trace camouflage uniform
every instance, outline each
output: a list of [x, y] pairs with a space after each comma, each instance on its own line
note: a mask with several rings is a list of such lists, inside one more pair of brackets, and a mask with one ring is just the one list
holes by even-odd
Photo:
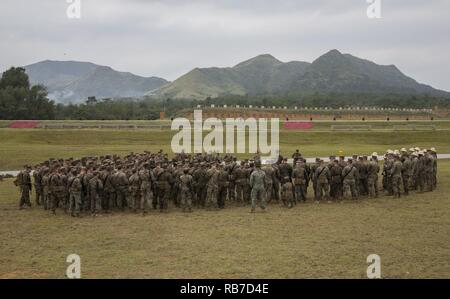
[[383, 188], [387, 193], [388, 195], [392, 195], [393, 191], [392, 189], [392, 185], [391, 170], [393, 166], [393, 162], [391, 158], [389, 157], [385, 159], [385, 160], [383, 168]]
[[130, 203], [130, 208], [136, 213], [140, 205], [141, 197], [141, 189], [140, 191], [141, 181], [139, 175], [135, 169], [129, 179], [129, 189], [131, 202]]
[[189, 174], [185, 173], [180, 177], [180, 181], [181, 205], [183, 212], [187, 211], [191, 212], [192, 210], [192, 202], [193, 182], [193, 177]]
[[402, 176], [402, 183], [404, 191], [404, 194], [407, 195], [409, 194], [409, 189], [411, 174], [411, 167], [412, 167], [411, 163], [411, 159], [406, 155], [405, 154], [402, 158], [402, 168], [401, 172]]
[[[256, 208], [256, 205], [259, 198], [260, 201], [260, 206], [264, 211], [266, 207], [266, 191], [265, 186], [266, 178], [265, 180], [266, 175], [264, 171], [258, 166], [252, 173], [250, 177], [249, 183], [251, 188], [251, 204], [252, 206], [251, 211], [254, 212]], [[259, 164], [260, 166], [260, 162], [256, 162]]]
[[315, 175], [317, 182], [317, 190], [316, 192], [317, 196], [316, 200], [319, 201], [322, 199], [322, 195], [325, 199], [329, 199], [329, 189], [330, 173], [328, 167], [323, 164], [316, 168]]
[[228, 197], [230, 201], [235, 201], [236, 197], [236, 186], [235, 179], [233, 174], [234, 170], [238, 167], [236, 161], [233, 161], [224, 168], [228, 171], [229, 177], [228, 182], [229, 180], [228, 187]]
[[294, 204], [294, 194], [293, 185], [291, 181], [287, 181], [283, 183], [281, 189], [281, 199], [284, 205], [290, 207], [288, 208], [292, 208]]
[[117, 207], [123, 211], [127, 205], [128, 189], [129, 184], [128, 179], [126, 175], [123, 171], [119, 169], [119, 171], [114, 175], [113, 179], [114, 187], [116, 194], [116, 203]]
[[218, 204], [219, 208], [224, 208], [229, 184], [229, 172], [222, 168], [219, 168], [218, 183]]
[[193, 172], [194, 188], [196, 197], [195, 201], [196, 205], [204, 207], [205, 206], [206, 198], [206, 190], [207, 178], [206, 171], [203, 163], [201, 165], [198, 169]]
[[432, 191], [433, 189], [433, 169], [434, 159], [429, 153], [425, 153], [424, 157], [425, 177], [426, 190], [428, 191]]
[[205, 203], [206, 208], [217, 208], [218, 206], [217, 197], [218, 199], [218, 183], [219, 171], [214, 167], [208, 170], [206, 175], [208, 179], [207, 187], [206, 204]]
[[43, 196], [43, 200], [44, 210], [50, 209], [51, 207], [51, 200], [49, 188], [49, 180], [50, 174], [51, 173], [47, 172], [42, 176], [41, 184], [42, 183]]
[[306, 187], [307, 175], [306, 170], [302, 164], [297, 164], [292, 174], [292, 178], [294, 185], [295, 192], [295, 196], [297, 201], [306, 201], [306, 192], [305, 194]]
[[51, 205], [52, 211], [55, 215], [56, 213], [56, 209], [59, 205], [59, 203], [65, 200], [66, 190], [67, 185], [64, 182], [60, 173], [52, 173], [50, 177], [50, 185]]
[[69, 178], [68, 186], [69, 188], [69, 212], [70, 212], [72, 216], [76, 216], [77, 218], [80, 214], [81, 202], [81, 193], [82, 189], [81, 180], [79, 175], [73, 175], [73, 176]]
[[242, 163], [240, 167], [235, 168], [233, 176], [235, 178], [236, 186], [236, 201], [240, 203], [244, 202], [245, 197], [244, 192], [245, 194], [245, 187], [247, 178], [246, 173], [246, 171]]
[[272, 200], [273, 196], [273, 185], [275, 178], [274, 179], [275, 173], [275, 171], [273, 167], [269, 165], [268, 165], [264, 167], [263, 170], [265, 173], [265, 177], [266, 195], [266, 199], [269, 203]]
[[357, 199], [358, 197], [358, 191], [356, 187], [356, 183], [358, 180], [358, 169], [352, 164], [354, 163], [350, 163], [346, 166], [345, 166], [342, 172], [343, 184], [343, 191], [344, 197], [348, 198], [349, 192], [351, 195], [352, 199]]
[[156, 180], [158, 199], [159, 208], [161, 212], [169, 210], [168, 209], [168, 203], [170, 199], [171, 192], [170, 191], [172, 180], [172, 176], [170, 172], [166, 169], [162, 169], [162, 172], [159, 172], [155, 178]]
[[154, 180], [153, 173], [148, 170], [144, 168], [138, 172], [138, 175], [141, 183], [140, 188], [140, 197], [141, 195], [140, 202], [140, 207], [143, 213], [147, 213], [147, 207], [153, 199], [152, 184]]
[[398, 197], [399, 198], [401, 197], [402, 183], [402, 162], [399, 160], [395, 160], [391, 169], [390, 172], [392, 184], [392, 188], [394, 197]]
[[89, 190], [90, 210], [91, 214], [94, 215], [101, 210], [101, 204], [100, 195], [103, 189], [102, 181], [99, 178], [98, 174], [94, 174], [92, 178], [89, 181], [88, 186]]
[[375, 159], [373, 159], [369, 162], [368, 167], [368, 182], [369, 196], [373, 198], [374, 197], [378, 197], [378, 175], [380, 168], [380, 167]]
[[36, 206], [37, 205], [41, 205], [41, 204], [43, 201], [43, 196], [42, 177], [42, 170], [40, 167], [33, 172], [35, 195]]
[[330, 185], [330, 195], [334, 200], [338, 200], [341, 196], [342, 192], [342, 169], [337, 162], [333, 162], [331, 167], [330, 170], [330, 178], [331, 176]]
[[19, 187], [21, 192], [21, 196], [19, 206], [19, 208], [24, 208], [22, 207], [26, 205], [30, 207], [31, 207], [30, 197], [30, 193], [32, 189], [32, 184], [30, 174], [27, 170], [24, 170], [19, 173], [16, 179], [16, 183]]

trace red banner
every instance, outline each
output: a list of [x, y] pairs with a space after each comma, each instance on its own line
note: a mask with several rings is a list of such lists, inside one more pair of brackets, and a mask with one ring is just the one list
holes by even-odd
[[39, 123], [38, 121], [13, 121], [9, 126], [9, 128], [36, 128]]
[[284, 122], [284, 129], [304, 130], [311, 129], [313, 126], [313, 122], [295, 121]]

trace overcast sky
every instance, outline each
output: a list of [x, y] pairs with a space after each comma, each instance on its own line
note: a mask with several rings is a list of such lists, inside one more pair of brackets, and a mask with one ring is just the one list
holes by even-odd
[[282, 61], [301, 60], [311, 62], [332, 48], [383, 64], [394, 64], [402, 71], [420, 82], [450, 91], [450, 0], [381, 0], [381, 19], [368, 19], [366, 12], [369, 5], [366, 0], [322, 0], [310, 1], [288, 0], [169, 0], [161, 1], [127, 0], [81, 0], [81, 19], [68, 19], [66, 12], [69, 0], [0, 0], [0, 71], [12, 66], [21, 66], [47, 59], [88, 61], [145, 76], [158, 76], [173, 80], [195, 67], [229, 66], [262, 53], [270, 53]]

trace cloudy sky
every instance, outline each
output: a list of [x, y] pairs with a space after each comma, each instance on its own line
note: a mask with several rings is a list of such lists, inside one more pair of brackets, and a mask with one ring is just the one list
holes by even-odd
[[270, 53], [282, 61], [301, 60], [310, 62], [332, 48], [383, 64], [394, 64], [406, 74], [421, 82], [450, 91], [450, 0], [381, 0], [381, 19], [369, 19], [366, 12], [370, 4], [365, 0], [320, 0], [312, 1], [290, 0], [167, 0], [161, 1], [127, 0], [81, 0], [81, 19], [68, 19], [67, 10], [70, 0], [2, 0], [0, 4], [0, 71], [12, 66], [25, 65], [47, 59], [88, 61], [145, 76], [158, 76], [172, 80], [195, 67], [229, 66], [262, 53]]

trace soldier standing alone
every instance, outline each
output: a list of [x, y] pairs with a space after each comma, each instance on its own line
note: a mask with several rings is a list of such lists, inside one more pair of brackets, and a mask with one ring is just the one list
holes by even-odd
[[256, 206], [258, 199], [260, 202], [260, 206], [264, 212], [266, 209], [266, 201], [265, 199], [266, 195], [265, 182], [266, 182], [265, 178], [266, 174], [261, 168], [261, 162], [256, 160], [255, 165], [255, 169], [250, 176], [251, 198], [251, 205], [252, 203], [251, 213], [255, 212]]

